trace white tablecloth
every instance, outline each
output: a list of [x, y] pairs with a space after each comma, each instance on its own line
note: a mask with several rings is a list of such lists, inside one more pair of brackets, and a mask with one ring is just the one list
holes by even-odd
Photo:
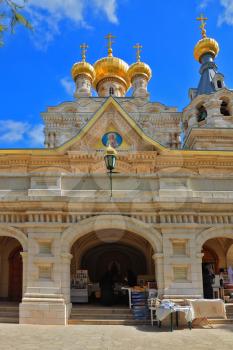
[[187, 322], [192, 322], [192, 321], [194, 318], [194, 314], [192, 308], [189, 306], [180, 306], [176, 305], [168, 308], [166, 307], [160, 306], [156, 308], [156, 316], [157, 320], [161, 321], [163, 320], [172, 313], [175, 312], [181, 312], [185, 313], [185, 318]]
[[187, 300], [190, 306], [192, 307], [194, 315], [194, 318], [226, 318], [226, 311], [224, 302], [220, 299], [212, 299], [214, 300], [206, 299], [197, 299], [195, 300]]

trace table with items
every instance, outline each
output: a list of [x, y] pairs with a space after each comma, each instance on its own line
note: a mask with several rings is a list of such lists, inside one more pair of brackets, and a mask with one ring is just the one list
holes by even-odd
[[151, 312], [151, 324], [153, 325], [154, 321], [158, 322], [157, 323], [160, 328], [163, 320], [170, 315], [170, 330], [173, 331], [173, 316], [175, 313], [176, 321], [176, 326], [178, 329], [179, 323], [179, 313], [184, 313], [188, 326], [191, 331], [192, 327], [192, 322], [194, 318], [194, 315], [193, 310], [191, 306], [183, 306], [177, 305], [171, 301], [165, 300], [161, 302], [157, 299], [154, 299], [149, 301], [149, 308]]

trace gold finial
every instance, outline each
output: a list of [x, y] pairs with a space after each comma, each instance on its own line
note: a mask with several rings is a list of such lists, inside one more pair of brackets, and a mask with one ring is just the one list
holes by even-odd
[[140, 57], [142, 49], [143, 46], [138, 43], [132, 47], [136, 49], [136, 58], [139, 63], [141, 57]]
[[84, 63], [86, 60], [86, 54], [88, 47], [89, 46], [85, 43], [84, 43], [80, 45], [81, 50], [82, 60]]
[[205, 18], [203, 14], [201, 14], [199, 18], [196, 19], [201, 22], [200, 29], [201, 27], [202, 38], [206, 38], [206, 27], [205, 29], [206, 25], [206, 21], [209, 19], [206, 17]]
[[110, 33], [109, 34], [105, 36], [105, 39], [109, 40], [108, 41], [108, 46], [107, 44], [108, 50], [108, 56], [111, 57], [112, 57], [112, 52], [113, 52], [112, 48], [112, 44], [114, 43], [113, 39], [117, 38]]

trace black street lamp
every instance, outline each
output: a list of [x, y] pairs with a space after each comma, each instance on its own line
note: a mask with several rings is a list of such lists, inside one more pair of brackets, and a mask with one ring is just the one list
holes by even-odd
[[108, 172], [110, 176], [110, 182], [111, 196], [110, 196], [112, 199], [112, 178], [113, 170], [114, 170], [116, 165], [117, 153], [115, 149], [109, 145], [106, 151], [104, 158], [106, 167], [109, 172]]

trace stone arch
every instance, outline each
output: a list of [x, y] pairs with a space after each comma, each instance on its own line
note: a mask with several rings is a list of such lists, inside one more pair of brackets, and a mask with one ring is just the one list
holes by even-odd
[[22, 246], [24, 252], [28, 250], [28, 240], [25, 234], [21, 231], [13, 227], [8, 226], [4, 225], [5, 226], [0, 226], [0, 236], [3, 236], [15, 238], [18, 242], [19, 241]]
[[223, 227], [213, 227], [211, 228], [210, 228], [201, 232], [197, 237], [196, 243], [197, 251], [197, 252], [201, 252], [202, 247], [205, 242], [210, 239], [215, 238], [222, 237], [229, 238], [233, 239], [233, 228]]
[[158, 253], [162, 252], [162, 237], [158, 230], [157, 230], [151, 225], [138, 220], [137, 219], [121, 215], [100, 215], [92, 217], [83, 220], [79, 223], [73, 225], [64, 231], [61, 238], [61, 248], [63, 253], [69, 253], [72, 246], [75, 241], [80, 238], [89, 233], [112, 228], [114, 229], [125, 230], [132, 233], [132, 234], [136, 234], [142, 237], [150, 243], [154, 251]]
[[42, 166], [44, 167], [33, 168], [35, 169], [31, 170], [29, 174], [41, 176], [58, 175], [67, 174], [71, 174], [71, 170], [70, 172], [68, 169], [58, 166]]
[[[130, 239], [130, 236], [126, 235], [128, 236], [122, 240], [121, 239], [121, 244], [127, 246], [132, 247], [137, 250], [144, 254], [146, 253], [145, 248], [142, 244], [141, 238], [142, 237], [138, 236], [138, 242], [135, 238], [132, 242], [132, 239]], [[81, 253], [80, 259], [90, 250], [95, 248], [100, 245], [100, 242], [96, 239], [92, 240], [92, 236], [91, 238], [88, 234], [86, 236], [88, 241], [84, 241], [82, 246], [80, 247], [82, 252]]]
[[227, 262], [227, 266], [233, 265], [233, 243], [229, 248], [227, 252], [226, 260]]

